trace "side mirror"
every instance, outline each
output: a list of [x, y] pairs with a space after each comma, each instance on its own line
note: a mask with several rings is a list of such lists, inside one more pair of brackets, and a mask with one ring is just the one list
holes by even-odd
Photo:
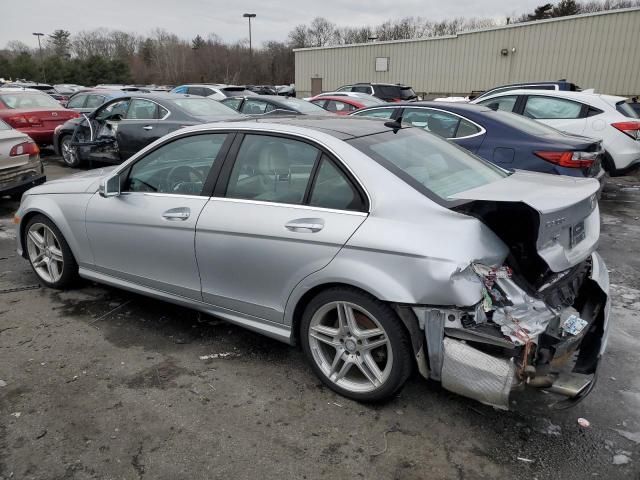
[[114, 197], [120, 195], [120, 178], [117, 174], [112, 176], [105, 179], [101, 180], [99, 187], [99, 194], [103, 197]]

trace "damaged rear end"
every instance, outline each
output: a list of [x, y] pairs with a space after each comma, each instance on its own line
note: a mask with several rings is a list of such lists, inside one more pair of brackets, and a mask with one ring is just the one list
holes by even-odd
[[483, 298], [473, 307], [413, 307], [425, 334], [430, 378], [441, 381], [444, 388], [487, 404], [506, 409], [529, 405], [532, 399], [557, 408], [571, 405], [585, 397], [595, 385], [598, 364], [606, 345], [609, 310], [607, 269], [601, 257], [595, 252], [599, 239], [598, 181], [579, 179], [517, 172], [503, 180], [455, 195], [456, 199], [465, 201], [453, 209], [478, 219], [490, 228], [510, 249], [503, 265], [487, 265], [477, 261], [462, 268], [453, 275], [480, 283]]

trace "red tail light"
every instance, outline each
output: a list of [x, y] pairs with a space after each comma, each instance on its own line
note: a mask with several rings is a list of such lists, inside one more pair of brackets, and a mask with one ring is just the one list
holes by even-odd
[[41, 126], [42, 124], [41, 120], [37, 117], [32, 115], [29, 116], [25, 115], [19, 115], [15, 116], [7, 117], [6, 122], [14, 128], [23, 128], [31, 126]]
[[537, 151], [533, 154], [544, 160], [563, 167], [574, 168], [587, 168], [591, 166], [597, 157], [597, 153], [569, 151]]
[[38, 155], [40, 151], [38, 146], [32, 142], [25, 142], [14, 146], [10, 151], [9, 155], [13, 157], [13, 156], [24, 155]]
[[612, 126], [630, 137], [635, 140], [640, 140], [640, 122], [636, 121], [626, 121], [622, 122], [613, 123]]

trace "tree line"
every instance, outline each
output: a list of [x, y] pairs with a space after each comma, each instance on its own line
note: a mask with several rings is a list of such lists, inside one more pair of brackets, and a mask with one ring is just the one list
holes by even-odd
[[4, 50], [0, 50], [0, 77], [44, 81], [51, 83], [76, 83], [89, 86], [101, 83], [123, 83], [173, 85], [188, 82], [213, 82], [233, 84], [288, 84], [294, 81], [294, 48], [317, 47], [381, 41], [436, 37], [512, 23], [521, 23], [563, 16], [640, 6], [640, 0], [612, 0], [579, 2], [574, 0], [561, 0], [556, 4], [548, 3], [535, 8], [533, 12], [500, 21], [489, 18], [457, 18], [439, 21], [417, 16], [390, 20], [374, 26], [340, 27], [325, 18], [317, 17], [309, 23], [296, 26], [289, 33], [286, 41], [269, 41], [250, 51], [247, 39], [229, 44], [213, 32], [205, 37], [198, 35], [191, 39], [184, 39], [163, 29], [155, 29], [147, 36], [116, 30], [99, 29], [74, 33], [64, 30], [55, 30], [45, 41], [41, 52], [19, 41], [10, 41]]

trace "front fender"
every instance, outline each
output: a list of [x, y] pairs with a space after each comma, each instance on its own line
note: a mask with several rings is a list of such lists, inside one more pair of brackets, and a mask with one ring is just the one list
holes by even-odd
[[49, 218], [62, 233], [78, 264], [94, 264], [93, 256], [86, 233], [85, 222], [85, 214], [87, 202], [93, 194], [88, 193], [82, 194], [75, 194], [39, 195], [25, 195], [16, 215], [20, 220], [16, 230], [17, 251], [20, 256], [27, 257], [24, 251], [22, 233], [26, 224], [33, 215], [39, 213]]

